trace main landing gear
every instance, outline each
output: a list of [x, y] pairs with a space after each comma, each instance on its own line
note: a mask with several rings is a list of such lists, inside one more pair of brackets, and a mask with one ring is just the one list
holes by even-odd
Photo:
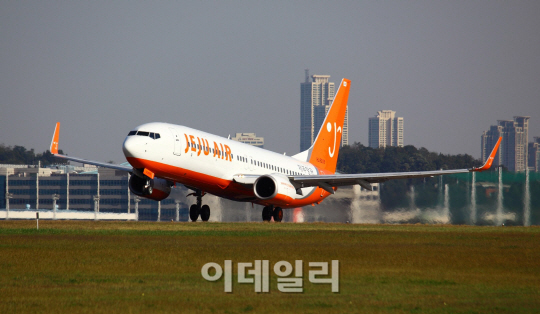
[[194, 223], [198, 218], [200, 214], [200, 216], [202, 221], [208, 221], [210, 216], [210, 207], [207, 205], [202, 205], [201, 207], [202, 202], [202, 198], [205, 194], [205, 193], [199, 190], [194, 191], [196, 192], [186, 195], [189, 196], [196, 196], [197, 200], [196, 199], [196, 204], [191, 205], [190, 207], [189, 214], [190, 218]]
[[282, 208], [278, 207], [273, 208], [275, 207], [272, 205], [268, 206], [263, 207], [262, 215], [263, 221], [270, 221], [273, 217], [275, 222], [281, 222], [283, 218], [283, 212]]

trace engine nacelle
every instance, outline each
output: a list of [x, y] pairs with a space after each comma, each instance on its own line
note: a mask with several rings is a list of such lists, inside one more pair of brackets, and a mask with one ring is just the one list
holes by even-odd
[[291, 201], [295, 199], [296, 190], [287, 177], [282, 175], [273, 174], [269, 175], [263, 175], [258, 178], [254, 183], [254, 193], [259, 199], [266, 200], [275, 205], [288, 205]]
[[171, 186], [170, 182], [164, 179], [158, 178], [151, 179], [149, 178], [142, 178], [136, 175], [132, 175], [129, 181], [129, 188], [135, 195], [147, 198], [158, 201], [160, 201], [166, 198], [170, 195], [171, 190]]

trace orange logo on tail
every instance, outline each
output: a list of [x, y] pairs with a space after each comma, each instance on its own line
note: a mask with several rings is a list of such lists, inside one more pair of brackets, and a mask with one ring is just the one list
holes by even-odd
[[[336, 123], [334, 121], [334, 146], [332, 151], [331, 151], [329, 146], [328, 151], [331, 158], [333, 158], [335, 153], [337, 138], [337, 132], [342, 133], [342, 128], [340, 125], [337, 129], [336, 127]], [[327, 123], [327, 128], [328, 132], [331, 132], [332, 128], [332, 126], [330, 122]]]

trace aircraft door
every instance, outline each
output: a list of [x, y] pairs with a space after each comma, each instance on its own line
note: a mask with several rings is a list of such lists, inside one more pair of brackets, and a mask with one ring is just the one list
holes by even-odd
[[181, 155], [182, 146], [181, 139], [178, 134], [178, 131], [174, 128], [169, 128], [171, 131], [173, 135], [174, 143], [174, 147], [173, 154], [179, 156]]

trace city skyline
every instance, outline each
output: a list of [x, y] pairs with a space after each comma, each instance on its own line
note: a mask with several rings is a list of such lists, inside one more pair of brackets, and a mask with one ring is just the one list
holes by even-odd
[[0, 54], [0, 144], [19, 145], [41, 152], [48, 149], [55, 123], [62, 122], [61, 149], [71, 155], [97, 160], [124, 162], [121, 145], [129, 131], [143, 123], [158, 121], [184, 125], [227, 137], [231, 129], [247, 130], [265, 136], [265, 148], [290, 155], [300, 152], [298, 83], [304, 80], [304, 69], [331, 76], [337, 84], [344, 76], [352, 81], [349, 102], [349, 143], [359, 142], [368, 146], [368, 118], [383, 107], [395, 110], [407, 121], [406, 144], [446, 154], [468, 154], [480, 159], [479, 135], [497, 120], [515, 116], [531, 116], [530, 136], [540, 136], [540, 90], [537, 85], [540, 80], [539, 2], [476, 1], [472, 2], [373, 2], [289, 3], [278, 6], [271, 3], [154, 3], [122, 0], [112, 3], [5, 2], [0, 11], [0, 39], [3, 44]]
[[528, 166], [528, 150], [529, 144], [528, 140], [529, 120], [530, 116], [514, 116], [514, 120], [498, 120], [498, 125], [492, 125], [489, 130], [482, 133], [481, 140], [482, 161], [486, 161], [489, 156], [488, 150], [492, 149], [501, 136], [502, 139], [499, 150], [495, 157], [494, 162], [495, 166], [503, 165], [511, 171], [521, 172], [526, 170]]

